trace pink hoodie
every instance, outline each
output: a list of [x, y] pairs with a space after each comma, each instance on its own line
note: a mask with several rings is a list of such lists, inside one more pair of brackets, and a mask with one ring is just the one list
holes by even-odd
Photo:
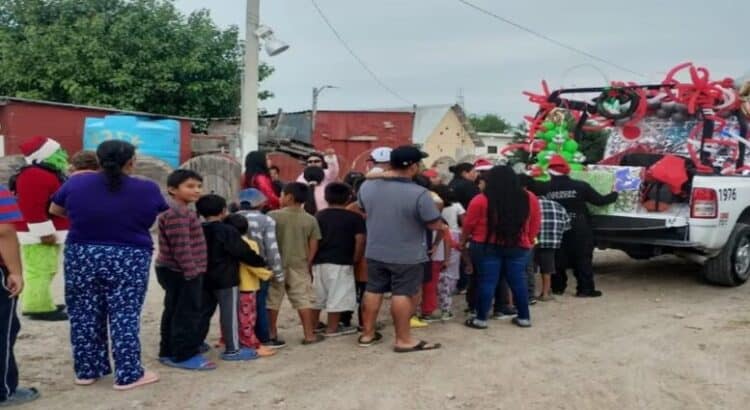
[[[328, 184], [337, 180], [339, 172], [339, 165], [337, 156], [333, 155], [326, 155], [324, 158], [328, 168], [324, 170], [325, 177], [322, 183], [315, 188], [315, 195], [317, 210], [319, 211], [327, 208], [328, 204], [325, 198], [325, 189]], [[297, 179], [297, 182], [307, 183], [302, 173]]]

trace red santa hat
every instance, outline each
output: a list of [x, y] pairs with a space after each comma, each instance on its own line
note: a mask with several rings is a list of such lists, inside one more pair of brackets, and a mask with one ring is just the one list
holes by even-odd
[[20, 146], [21, 151], [25, 158], [28, 164], [32, 164], [36, 162], [41, 162], [47, 159], [60, 149], [61, 147], [59, 143], [49, 138], [41, 136], [35, 136], [23, 142]]
[[479, 158], [474, 162], [473, 166], [476, 171], [487, 171], [493, 168], [493, 163], [487, 159]]
[[559, 155], [554, 155], [551, 159], [549, 163], [548, 170], [552, 175], [567, 175], [572, 171], [569, 165], [563, 157]]

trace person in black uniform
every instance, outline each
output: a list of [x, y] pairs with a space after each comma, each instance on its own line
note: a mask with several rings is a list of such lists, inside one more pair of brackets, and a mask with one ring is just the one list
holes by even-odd
[[577, 281], [577, 297], [600, 297], [603, 293], [595, 288], [592, 263], [594, 246], [593, 230], [591, 224], [591, 217], [586, 204], [601, 206], [608, 205], [616, 201], [618, 197], [617, 191], [607, 195], [601, 195], [586, 182], [574, 180], [569, 177], [570, 168], [565, 159], [559, 156], [555, 156], [550, 161], [548, 171], [551, 177], [547, 198], [558, 202], [565, 208], [571, 219], [572, 229], [564, 234], [561, 247], [556, 256], [556, 274], [552, 276], [552, 292], [559, 295], [563, 294], [567, 286], [567, 276], [566, 269], [572, 267]]

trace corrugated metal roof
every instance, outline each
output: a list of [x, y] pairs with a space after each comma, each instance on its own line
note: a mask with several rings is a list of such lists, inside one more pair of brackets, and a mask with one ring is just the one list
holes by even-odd
[[21, 102], [25, 103], [46, 105], [63, 107], [81, 109], [106, 111], [118, 114], [122, 114], [146, 117], [165, 118], [190, 121], [197, 121], [202, 119], [162, 114], [149, 113], [136, 111], [119, 110], [115, 108], [91, 106], [56, 102], [23, 98], [15, 97], [0, 96], [0, 104], [4, 104], [9, 101], [14, 102]]

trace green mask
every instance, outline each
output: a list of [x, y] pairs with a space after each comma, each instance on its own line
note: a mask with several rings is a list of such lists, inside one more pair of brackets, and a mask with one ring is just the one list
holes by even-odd
[[66, 151], [62, 149], [59, 149], [53, 154], [42, 162], [43, 163], [61, 172], [66, 172], [68, 168], [68, 155]]

